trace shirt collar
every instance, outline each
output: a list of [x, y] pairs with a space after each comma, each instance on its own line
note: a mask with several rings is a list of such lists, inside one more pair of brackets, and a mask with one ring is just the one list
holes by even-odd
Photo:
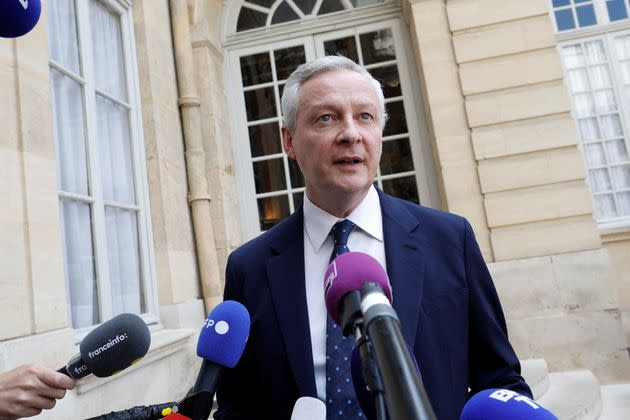
[[[305, 192], [303, 202], [304, 224], [307, 237], [316, 254], [320, 250], [329, 234], [334, 224], [341, 219], [323, 210], [310, 201], [310, 200]], [[379, 241], [383, 241], [383, 236], [381, 210], [378, 194], [374, 186], [371, 186], [366, 196], [359, 205], [346, 219], [351, 221], [362, 230]]]

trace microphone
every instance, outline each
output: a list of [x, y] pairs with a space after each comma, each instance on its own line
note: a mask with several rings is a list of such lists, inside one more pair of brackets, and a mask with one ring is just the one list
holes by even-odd
[[511, 390], [501, 389], [488, 389], [476, 393], [465, 405], [462, 411], [460, 419], [465, 420], [554, 420], [558, 420], [556, 416], [529, 398]]
[[250, 327], [250, 319], [248, 311], [241, 303], [228, 300], [219, 304], [211, 311], [202, 328], [199, 336], [197, 348], [197, 355], [204, 359], [195, 383], [193, 387], [183, 401], [179, 403], [176, 412], [181, 415], [185, 415], [193, 420], [207, 419], [212, 409], [213, 399], [223, 368], [233, 368], [238, 362], [244, 350], [248, 338]]
[[38, 22], [41, 12], [41, 0], [2, 0], [0, 3], [0, 37], [9, 38], [15, 38], [23, 35], [29, 32]]
[[326, 405], [319, 399], [311, 397], [301, 397], [296, 402], [292, 411], [291, 420], [326, 420]]
[[[391, 289], [387, 275], [378, 261], [366, 254], [358, 252], [348, 252], [337, 257], [329, 266], [325, 275], [325, 298], [327, 308], [332, 318], [337, 322], [345, 322], [347, 306], [351, 305], [352, 317], [357, 317], [355, 310], [357, 295], [360, 299], [360, 310], [362, 317], [353, 321], [357, 333], [361, 324], [367, 338], [370, 342], [383, 380], [387, 404], [391, 417], [396, 419], [423, 420], [435, 420], [436, 418], [410, 354], [400, 328], [399, 320], [391, 304]], [[361, 341], [361, 336], [357, 334], [357, 341]]]
[[149, 329], [143, 320], [137, 315], [129, 313], [123, 313], [103, 323], [90, 332], [83, 340], [79, 346], [79, 353], [69, 360], [67, 365], [57, 370], [75, 379], [80, 379], [90, 374], [100, 377], [107, 377], [115, 374], [125, 369], [142, 358], [148, 351], [151, 339]]

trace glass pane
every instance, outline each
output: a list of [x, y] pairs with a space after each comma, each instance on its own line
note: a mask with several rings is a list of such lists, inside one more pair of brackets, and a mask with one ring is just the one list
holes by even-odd
[[594, 40], [596, 41], [585, 42], [587, 60], [589, 64], [599, 64], [607, 62], [606, 55], [602, 41], [598, 40]]
[[607, 142], [606, 144], [609, 161], [611, 163], [624, 163], [629, 160], [628, 151], [626, 147], [625, 141], [622, 139]]
[[583, 50], [581, 45], [573, 45], [562, 48], [562, 53], [566, 67], [569, 69], [584, 66], [584, 59]]
[[68, 290], [70, 316], [72, 327], [76, 329], [91, 326], [100, 322], [98, 289], [97, 291], [91, 224], [91, 210], [89, 204], [67, 199], [60, 199], [61, 226], [63, 234], [63, 242], [65, 262], [65, 273]]
[[573, 11], [570, 9], [564, 9], [562, 10], [558, 10], [554, 12], [555, 18], [556, 18], [557, 26], [559, 31], [569, 30], [575, 28], [575, 24], [573, 16]]
[[277, 116], [275, 99], [273, 87], [268, 87], [244, 92], [247, 117], [247, 121], [253, 121], [261, 119], [275, 117]]
[[278, 50], [274, 50], [274, 54], [276, 69], [277, 80], [282, 80], [287, 79], [294, 70], [301, 64], [306, 63], [304, 46], [297, 46]]
[[266, 25], [267, 14], [245, 7], [242, 7], [239, 13], [239, 16], [237, 22], [237, 32], [263, 27]]
[[615, 114], [601, 117], [601, 125], [602, 133], [604, 138], [609, 138], [622, 137], [623, 135], [619, 116]]
[[277, 122], [270, 123], [259, 125], [249, 127], [249, 133], [251, 156], [254, 157], [263, 156], [282, 152], [281, 140], [279, 128]]
[[302, 12], [306, 15], [310, 14], [313, 10], [313, 8], [316, 2], [316, 0], [293, 0], [294, 4], [298, 6]]
[[403, 105], [403, 101], [394, 101], [386, 104], [386, 108], [389, 115], [389, 118], [384, 129], [383, 136], [388, 136], [398, 134], [402, 134], [407, 133], [407, 127], [405, 114]]
[[290, 211], [287, 194], [273, 197], [261, 198], [257, 200], [259, 215], [260, 229], [264, 231], [269, 229], [290, 215]]
[[630, 192], [623, 192], [617, 194], [617, 201], [619, 204], [619, 216], [629, 216], [630, 214]]
[[607, 169], [597, 169], [593, 170], [589, 170], [589, 175], [590, 185], [593, 192], [606, 192], [612, 190], [612, 186], [609, 174]]
[[370, 69], [370, 72], [375, 79], [381, 82], [385, 98], [396, 97], [402, 95], [401, 91], [400, 80], [397, 69], [397, 65], [382, 67]]
[[391, 29], [384, 29], [382, 30], [360, 34], [360, 40], [363, 57], [365, 65], [396, 59], [394, 41]]
[[122, 37], [120, 16], [109, 9], [101, 1], [92, 1], [90, 4], [90, 15], [92, 42], [92, 51], [94, 59], [94, 72], [96, 87], [119, 99], [127, 100], [127, 91], [125, 79]]
[[341, 55], [345, 57], [349, 58], [357, 63], [359, 62], [358, 52], [354, 36], [349, 37], [326, 41], [325, 40], [324, 45], [325, 55]]
[[320, 15], [337, 12], [340, 11], [344, 10], [344, 8], [340, 1], [341, 0], [323, 0], [322, 4], [321, 5], [317, 14]]
[[616, 102], [615, 100], [614, 93], [611, 89], [594, 93], [596, 110], [600, 114], [615, 112], [617, 109]]
[[606, 165], [606, 158], [602, 144], [596, 143], [598, 144], [590, 144], [584, 146], [584, 153], [586, 162], [588, 168], [598, 167], [601, 166]]
[[284, 172], [283, 158], [278, 158], [276, 159], [266, 160], [253, 163], [255, 185], [257, 193], [262, 193], [282, 190], [286, 190], [286, 182]]
[[615, 38], [616, 44], [617, 55], [619, 59], [625, 59], [630, 58], [630, 36], [622, 36]]
[[113, 313], [116, 315], [124, 312], [139, 313], [145, 312], [141, 280], [141, 271], [139, 253], [137, 214], [133, 211], [105, 206], [107, 244], [109, 264], [109, 277], [112, 296]]
[[589, 91], [589, 84], [586, 72], [586, 69], [582, 68], [581, 69], [571, 70], [567, 71], [567, 80], [569, 84], [570, 90], [575, 93]]
[[611, 87], [610, 75], [607, 66], [595, 66], [589, 69], [590, 75], [591, 87], [594, 89], [608, 88]]
[[276, 0], [247, 0], [248, 3], [250, 3], [258, 5], [263, 7], [270, 8], [272, 7]]
[[85, 139], [83, 102], [81, 86], [73, 80], [63, 75], [51, 67], [53, 115], [53, 124], [56, 147], [58, 179], [60, 190], [84, 195], [88, 195], [87, 162]]
[[580, 28], [581, 27], [591, 26], [597, 23], [594, 9], [593, 5], [583, 5], [585, 6], [576, 7], [576, 13]]
[[574, 101], [574, 110], [576, 117], [580, 118], [585, 117], [593, 116], [595, 113], [595, 108], [593, 100], [590, 94], [578, 94], [573, 97]]
[[129, 123], [129, 115], [127, 109], [96, 94], [97, 119], [99, 162], [104, 199], [131, 204], [135, 204], [134, 172], [133, 168], [131, 143]]
[[304, 194], [303, 192], [298, 192], [300, 193], [293, 193], [294, 209], [298, 210], [297, 209], [302, 206], [303, 202], [303, 198]]
[[384, 175], [409, 171], [413, 171], [414, 168], [409, 139], [404, 138], [402, 139], [384, 141], [380, 166], [381, 174]]
[[557, 7], [569, 5], [570, 0], [554, 0], [552, 1], [553, 7]]
[[366, 6], [383, 3], [383, 0], [350, 0], [354, 8], [364, 7]]
[[578, 124], [581, 137], [583, 141], [589, 141], [596, 140], [600, 139], [600, 134], [597, 121], [595, 118], [584, 119], [578, 120]]
[[608, 0], [606, 5], [608, 10], [609, 17], [611, 21], [615, 21], [625, 19], [628, 17], [627, 8], [626, 10], [625, 0]]
[[617, 166], [612, 168], [612, 173], [614, 184], [616, 189], [626, 189], [630, 188], [630, 165], [623, 165], [621, 166]]
[[383, 191], [389, 194], [414, 203], [419, 204], [418, 193], [415, 178], [414, 176], [407, 176], [407, 177], [385, 180], [382, 181], [383, 187]]
[[282, 2], [277, 8], [272, 18], [271, 24], [277, 24], [291, 21], [300, 19], [296, 13], [286, 2]]
[[50, 58], [76, 74], [80, 74], [79, 54], [76, 24], [75, 5], [73, 0], [55, 0], [46, 4], [49, 49]]
[[300, 169], [296, 161], [292, 159], [288, 159], [290, 176], [291, 187], [296, 188], [305, 187], [305, 181]]
[[628, 61], [623, 61], [619, 62], [622, 75], [622, 80], [625, 85], [630, 84], [630, 66]]
[[240, 57], [240, 63], [243, 86], [247, 86], [271, 82], [273, 79], [269, 52]]
[[595, 196], [595, 211], [596, 219], [603, 219], [612, 218], [617, 216], [616, 208], [613, 196], [612, 194], [606, 194], [604, 195], [599, 195]]

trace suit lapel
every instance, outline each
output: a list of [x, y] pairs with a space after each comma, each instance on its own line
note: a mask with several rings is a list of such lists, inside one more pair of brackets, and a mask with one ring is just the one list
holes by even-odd
[[420, 235], [421, 226], [417, 218], [392, 198], [378, 190], [380, 199], [383, 221], [383, 225], [387, 271], [392, 286], [393, 298], [393, 305], [400, 320], [403, 335], [409, 345], [413, 349], [417, 333], [420, 313], [425, 263], [421, 246]]
[[305, 284], [303, 225], [303, 213], [301, 207], [283, 224], [283, 228], [276, 237], [280, 239], [271, 244], [275, 255], [267, 260], [267, 272], [272, 300], [290, 364], [300, 395], [316, 397], [316, 391], [307, 307]]

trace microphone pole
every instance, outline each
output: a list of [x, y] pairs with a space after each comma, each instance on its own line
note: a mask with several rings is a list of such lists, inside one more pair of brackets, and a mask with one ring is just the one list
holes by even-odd
[[366, 283], [361, 290], [362, 301], [361, 306], [366, 332], [373, 349], [385, 387], [385, 396], [390, 414], [393, 419], [420, 420], [437, 420], [408, 349], [400, 328], [399, 320], [394, 310], [378, 285], [374, 283]]

